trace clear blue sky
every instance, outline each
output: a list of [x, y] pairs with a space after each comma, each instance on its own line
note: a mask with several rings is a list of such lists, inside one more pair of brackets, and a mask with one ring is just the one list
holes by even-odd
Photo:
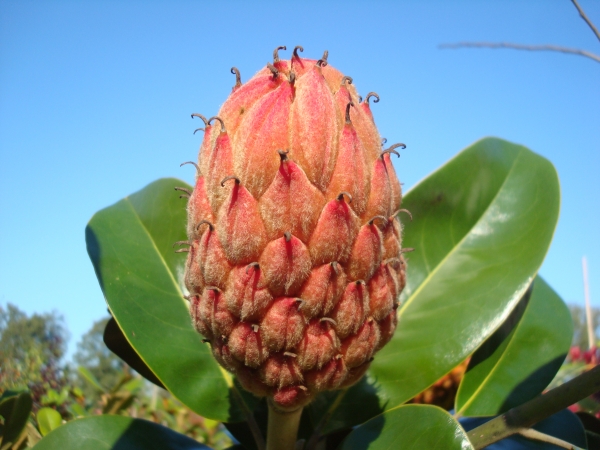
[[[578, 56], [505, 50], [439, 50], [437, 44], [461, 41], [504, 41], [577, 47], [600, 53], [600, 44], [568, 0], [510, 1], [318, 1], [310, 2], [172, 1], [44, 1], [0, 0], [0, 306], [10, 302], [29, 313], [56, 310], [64, 315], [71, 334], [70, 354], [82, 334], [107, 313], [105, 303], [85, 249], [84, 228], [91, 215], [160, 177], [177, 176], [191, 183], [194, 172], [178, 164], [195, 158], [202, 136], [191, 134], [198, 124], [189, 118], [192, 111], [214, 116], [235, 82], [229, 67], [238, 66], [245, 81], [270, 60], [277, 45], [304, 45], [304, 56], [317, 58], [328, 48], [330, 64], [352, 77], [360, 93], [379, 92], [382, 101], [372, 107], [381, 133], [391, 141], [409, 144], [394, 164], [407, 189], [468, 145], [489, 134], [525, 145], [554, 162], [562, 184], [562, 216], [541, 273], [567, 302], [583, 303], [581, 256], [588, 255], [593, 305], [600, 306], [600, 155], [600, 64]], [[600, 1], [579, 0], [590, 17], [600, 26]]]

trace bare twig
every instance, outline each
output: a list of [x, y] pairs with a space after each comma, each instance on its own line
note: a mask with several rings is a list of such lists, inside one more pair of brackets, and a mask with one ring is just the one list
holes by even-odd
[[578, 55], [586, 57], [600, 63], [600, 56], [584, 50], [570, 48], [551, 45], [526, 45], [503, 42], [499, 43], [479, 42], [461, 42], [454, 44], [442, 44], [438, 47], [443, 49], [448, 48], [494, 48], [492, 49], [506, 48], [519, 50], [536, 51], [552, 51]]
[[598, 30], [585, 13], [579, 5], [577, 1], [578, 0], [571, 0], [574, 5], [577, 9], [579, 13], [582, 18], [588, 25], [592, 30], [598, 39], [600, 40], [600, 34]]
[[[582, 265], [583, 279], [585, 299], [585, 305], [586, 317], [588, 336], [589, 349], [594, 349], [596, 346], [596, 341], [593, 323], [593, 319], [591, 305], [589, 290], [588, 275], [587, 260], [585, 256], [582, 259]], [[596, 363], [594, 354], [594, 363]]]
[[555, 437], [538, 431], [534, 429], [524, 429], [517, 434], [529, 439], [552, 444], [556, 446], [570, 450], [581, 450], [580, 447], [577, 447], [565, 441]]
[[[479, 42], [460, 42], [455, 44], [442, 44], [438, 47], [442, 49], [447, 48], [453, 49], [456, 48], [491, 48], [495, 49], [502, 48], [531, 51], [551, 51], [577, 55], [586, 57], [600, 63], [600, 56], [584, 50], [558, 46], [552, 45], [526, 45], [503, 42], [499, 43]], [[600, 33], [593, 23], [587, 16], [576, 0], [571, 0], [582, 18], [592, 30], [597, 38], [600, 40]]]
[[468, 432], [469, 439], [476, 450], [482, 449], [491, 444], [512, 435], [519, 433], [546, 418], [558, 412], [579, 400], [585, 398], [594, 393], [600, 391], [600, 366], [596, 366], [556, 388], [521, 405], [516, 407]]

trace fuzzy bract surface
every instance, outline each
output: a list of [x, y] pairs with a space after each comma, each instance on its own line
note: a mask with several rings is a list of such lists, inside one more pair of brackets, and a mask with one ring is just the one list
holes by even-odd
[[290, 61], [276, 59], [243, 84], [238, 81], [216, 117], [207, 119], [197, 114], [205, 123], [195, 186], [188, 203], [188, 224], [189, 250], [184, 278], [194, 327], [207, 339], [218, 362], [237, 377], [244, 388], [259, 396], [268, 396], [281, 409], [293, 409], [310, 401], [319, 391], [343, 388], [356, 382], [364, 375], [375, 353], [391, 339], [397, 324], [398, 297], [405, 284], [405, 267], [401, 244], [402, 227], [397, 217], [403, 195], [390, 159], [396, 145], [384, 151], [368, 101], [379, 101], [375, 93], [360, 99], [351, 79], [321, 60], [299, 58], [297, 47]]

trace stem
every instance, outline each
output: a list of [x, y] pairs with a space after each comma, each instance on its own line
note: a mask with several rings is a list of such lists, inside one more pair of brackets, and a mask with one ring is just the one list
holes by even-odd
[[[582, 266], [585, 301], [586, 319], [587, 325], [588, 337], [589, 349], [592, 349], [596, 347], [596, 340], [594, 331], [593, 320], [589, 290], [588, 275], [587, 260], [585, 256], [582, 259]], [[594, 354], [594, 362], [596, 362], [595, 359], [596, 359]]]
[[266, 450], [294, 450], [295, 447], [300, 420], [302, 413], [302, 407], [292, 412], [285, 412], [278, 409], [269, 401], [268, 405], [269, 407], [267, 435], [267, 445]]
[[502, 439], [518, 433], [544, 419], [562, 410], [581, 399], [586, 397], [600, 390], [600, 366], [597, 366], [562, 385], [515, 408], [470, 431], [468, 436], [474, 448], [478, 450]]
[[580, 448], [573, 445], [565, 441], [555, 437], [540, 432], [534, 429], [526, 429], [519, 431], [520, 435], [528, 439], [549, 443], [559, 447], [564, 448], [570, 450], [579, 450]]

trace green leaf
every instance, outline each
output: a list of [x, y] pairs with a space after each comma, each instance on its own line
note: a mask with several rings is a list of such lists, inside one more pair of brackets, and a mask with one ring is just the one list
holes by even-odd
[[51, 431], [59, 427], [62, 423], [62, 418], [60, 414], [54, 408], [44, 407], [39, 410], [36, 417], [39, 429], [43, 437]]
[[121, 416], [103, 415], [74, 420], [56, 429], [43, 438], [36, 446], [36, 450], [91, 450], [114, 449], [149, 450], [197, 450], [209, 448], [186, 436], [155, 423], [144, 420]]
[[29, 392], [22, 392], [6, 391], [0, 400], [0, 414], [4, 419], [4, 425], [2, 429], [2, 436], [1, 443], [3, 448], [9, 443], [13, 443], [17, 442], [27, 423], [33, 405], [32, 398]]
[[146, 379], [164, 389], [165, 387], [131, 345], [115, 320], [112, 318], [107, 322], [103, 336], [103, 340], [105, 344], [109, 349]]
[[305, 412], [309, 414], [314, 427], [319, 427], [319, 434], [327, 434], [340, 429], [356, 426], [382, 413], [384, 409], [381, 398], [377, 394], [377, 389], [374, 380], [367, 376], [362, 378], [359, 382], [350, 388], [339, 391], [327, 391], [322, 393], [311, 403], [305, 408]]
[[185, 240], [186, 205], [174, 189], [177, 185], [189, 188], [184, 182], [174, 179], [161, 179], [149, 185], [142, 190], [95, 214], [86, 228], [86, 239], [88, 251], [110, 310], [128, 342], [165, 387], [190, 408], [202, 416], [221, 421], [242, 420], [234, 400], [236, 393], [230, 376], [217, 365], [207, 344], [202, 343], [202, 337], [193, 329], [181, 287], [186, 254], [176, 253], [172, 247], [175, 241]]
[[433, 383], [461, 362], [503, 323], [531, 283], [548, 249], [558, 218], [560, 194], [556, 171], [549, 161], [525, 148], [496, 138], [488, 138], [475, 143], [420, 183], [405, 196], [403, 204], [413, 215], [413, 222], [405, 221], [404, 246], [416, 248], [408, 260], [407, 283], [401, 298], [403, 303], [399, 312], [399, 324], [393, 339], [375, 358], [370, 370], [380, 384], [390, 407], [403, 403]]
[[344, 441], [341, 447], [342, 450], [381, 450], [398, 449], [407, 450], [416, 449], [472, 450], [473, 448], [461, 426], [445, 411], [438, 407], [426, 405], [406, 405], [391, 409], [367, 422], [353, 430]]
[[456, 402], [456, 411], [462, 416], [488, 416], [500, 414], [533, 398], [542, 393], [557, 373], [569, 350], [573, 332], [573, 326], [569, 310], [557, 294], [538, 276], [529, 295], [524, 296], [507, 320], [473, 355], [458, 391]]
[[107, 390], [106, 388], [102, 386], [94, 375], [87, 368], [83, 366], [78, 366], [77, 370], [84, 378], [89, 384], [100, 392], [106, 392]]

